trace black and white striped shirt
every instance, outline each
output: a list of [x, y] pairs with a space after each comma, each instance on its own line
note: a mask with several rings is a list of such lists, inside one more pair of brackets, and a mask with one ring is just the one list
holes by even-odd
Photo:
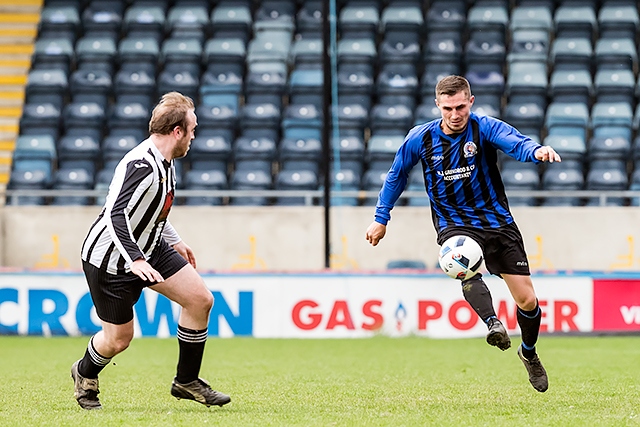
[[83, 260], [112, 274], [119, 274], [130, 271], [132, 261], [142, 258], [147, 259], [163, 237], [170, 246], [178, 243], [181, 239], [167, 218], [173, 202], [176, 180], [173, 160], [167, 162], [151, 140], [147, 139], [126, 154], [117, 166], [102, 211], [92, 226], [83, 244], [81, 254]]

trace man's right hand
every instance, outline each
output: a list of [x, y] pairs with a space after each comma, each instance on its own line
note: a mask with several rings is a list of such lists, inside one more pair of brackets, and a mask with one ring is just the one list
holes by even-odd
[[374, 221], [368, 228], [366, 232], [366, 239], [372, 246], [376, 246], [379, 242], [386, 234], [386, 225]]
[[146, 260], [142, 259], [138, 259], [132, 263], [130, 271], [145, 281], [160, 283], [160, 282], [164, 282], [164, 279], [159, 272], [154, 269]]

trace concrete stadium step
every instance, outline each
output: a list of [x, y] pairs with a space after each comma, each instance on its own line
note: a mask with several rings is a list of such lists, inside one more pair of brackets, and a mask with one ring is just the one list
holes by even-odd
[[0, 0], [0, 194], [3, 194], [9, 179], [12, 158], [16, 139], [19, 133], [19, 121], [22, 114], [26, 85], [39, 24], [44, 0]]

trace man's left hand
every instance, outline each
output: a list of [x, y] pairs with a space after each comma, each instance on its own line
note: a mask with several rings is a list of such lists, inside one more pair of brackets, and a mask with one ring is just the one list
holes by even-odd
[[181, 241], [172, 246], [174, 247], [173, 248], [195, 268], [196, 268], [196, 262], [194, 254], [191, 248], [182, 241]]

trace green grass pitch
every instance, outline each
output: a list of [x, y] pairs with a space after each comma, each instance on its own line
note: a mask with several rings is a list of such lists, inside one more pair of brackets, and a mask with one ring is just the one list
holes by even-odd
[[415, 337], [394, 339], [382, 337], [348, 340], [276, 340], [243, 338], [209, 339], [201, 376], [210, 380], [215, 388], [231, 395], [232, 401], [228, 406], [207, 408], [194, 402], [175, 399], [168, 394], [177, 359], [176, 339], [135, 339], [129, 349], [114, 359], [100, 376], [102, 411], [84, 411], [74, 402], [69, 366], [83, 354], [88, 338], [5, 337], [0, 337], [0, 426], [355, 426], [640, 426], [640, 337], [541, 337], [538, 350], [550, 376], [550, 389], [542, 394], [532, 389], [514, 347], [505, 352], [489, 346], [481, 339], [437, 340]]

